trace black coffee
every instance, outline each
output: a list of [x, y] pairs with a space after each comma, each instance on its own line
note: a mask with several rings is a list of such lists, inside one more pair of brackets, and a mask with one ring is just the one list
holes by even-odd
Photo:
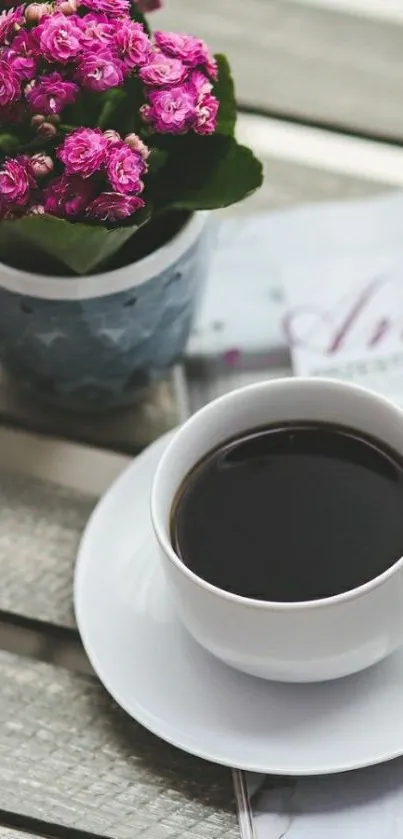
[[299, 423], [261, 429], [227, 442], [204, 458], [186, 478], [179, 492], [172, 511], [171, 532], [173, 546], [184, 563], [200, 577], [221, 589], [247, 597], [282, 602], [311, 600], [332, 596], [360, 586], [386, 570], [403, 554], [403, 462], [398, 456], [375, 440], [348, 429], [323, 423]]

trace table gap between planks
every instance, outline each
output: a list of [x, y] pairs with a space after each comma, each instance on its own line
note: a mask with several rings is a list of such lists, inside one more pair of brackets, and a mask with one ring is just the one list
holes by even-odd
[[[24, 836], [80, 837], [91, 836], [152, 839], [233, 839], [238, 835], [230, 772], [184, 754], [157, 740], [118, 709], [94, 676], [78, 639], [72, 603], [73, 568], [80, 536], [97, 499], [137, 452], [215, 393], [237, 385], [234, 379], [214, 381], [214, 369], [209, 369], [207, 383], [202, 370], [195, 374], [180, 368], [152, 390], [139, 405], [108, 417], [86, 419], [63, 415], [17, 394], [4, 375], [0, 378], [0, 716], [0, 839], [20, 839]], [[250, 107], [313, 122], [327, 123], [342, 129], [400, 141], [403, 131], [403, 115], [399, 97], [402, 79], [403, 27], [309, 7], [282, 0], [219, 0], [172, 0], [160, 17], [160, 25], [197, 32], [231, 55], [242, 101]], [[239, 209], [244, 213], [312, 201], [371, 196], [391, 185], [376, 179], [345, 174], [267, 155], [265, 159], [266, 183], [261, 192]]]

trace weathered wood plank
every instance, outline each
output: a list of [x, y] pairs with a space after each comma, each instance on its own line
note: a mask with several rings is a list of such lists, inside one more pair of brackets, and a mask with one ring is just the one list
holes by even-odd
[[0, 425], [0, 470], [25, 475], [47, 482], [51, 482], [95, 497], [102, 495], [112, 482], [131, 461], [131, 457], [102, 449], [43, 435], [14, 429]]
[[72, 583], [75, 558], [80, 537], [96, 499], [83, 493], [25, 476], [2, 471], [0, 475], [0, 609], [64, 626], [74, 626], [72, 595]]
[[403, 136], [403, 110], [401, 106], [403, 71], [403, 26], [335, 11], [296, 4], [287, 0], [205, 0], [171, 0], [155, 20], [159, 27], [193, 32], [205, 38], [214, 49], [228, 54], [233, 65], [240, 103], [307, 120], [322, 121], [375, 136], [392, 136], [400, 140]]
[[142, 839], [178, 839], [185, 836], [189, 839], [234, 839], [239, 836], [235, 815], [230, 772], [186, 755], [159, 741], [131, 720], [116, 707], [95, 679], [72, 675], [60, 668], [29, 661], [6, 653], [0, 653], [0, 808], [27, 816], [117, 839], [130, 839], [141, 835]]
[[159, 436], [174, 427], [179, 421], [176, 380], [175, 372], [168, 374], [166, 378], [154, 386], [134, 405], [121, 410], [103, 414], [88, 415], [63, 411], [35, 401], [33, 394], [24, 394], [17, 389], [0, 368], [0, 421], [48, 434], [53, 434], [73, 440], [128, 453], [137, 453]]

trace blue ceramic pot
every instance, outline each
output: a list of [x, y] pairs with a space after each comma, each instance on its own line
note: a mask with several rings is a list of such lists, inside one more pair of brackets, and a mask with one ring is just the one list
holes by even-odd
[[187, 342], [198, 297], [207, 272], [210, 234], [207, 213], [193, 215], [177, 235], [166, 245], [142, 260], [112, 272], [82, 278], [48, 277], [21, 272], [0, 264], [0, 360], [18, 383], [62, 407], [89, 411], [104, 410], [130, 403], [143, 387], [162, 375], [180, 356]]

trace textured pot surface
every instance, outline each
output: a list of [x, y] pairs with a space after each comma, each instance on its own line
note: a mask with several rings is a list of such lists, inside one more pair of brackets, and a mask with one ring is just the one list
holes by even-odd
[[129, 403], [142, 388], [163, 374], [180, 356], [187, 342], [196, 305], [207, 271], [210, 248], [210, 231], [205, 214], [199, 214], [191, 218], [172, 241], [155, 253], [137, 263], [106, 274], [82, 278], [54, 278], [29, 275], [0, 265], [0, 359], [17, 382], [61, 406], [81, 410], [104, 410]]

